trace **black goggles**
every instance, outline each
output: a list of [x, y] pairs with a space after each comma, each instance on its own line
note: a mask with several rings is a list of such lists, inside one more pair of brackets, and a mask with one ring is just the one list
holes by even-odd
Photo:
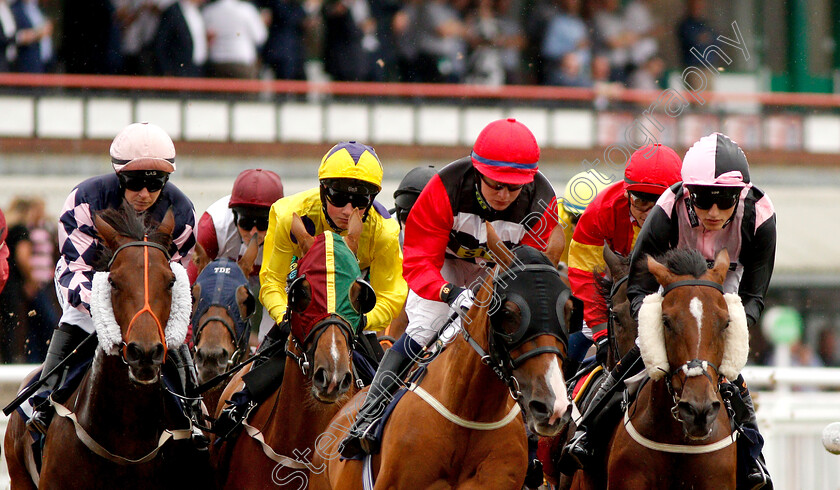
[[256, 227], [258, 231], [267, 231], [269, 219], [268, 216], [238, 215], [236, 218], [236, 225], [243, 230], [250, 230], [255, 227]]
[[501, 191], [502, 189], [506, 189], [510, 192], [515, 192], [521, 190], [525, 184], [509, 184], [492, 181], [483, 175], [484, 174], [479, 173], [480, 178], [486, 186], [495, 191]]
[[118, 174], [121, 186], [126, 189], [135, 192], [139, 192], [145, 188], [150, 192], [156, 192], [161, 190], [167, 182], [169, 177], [168, 173], [160, 171], [137, 171], [135, 172], [123, 172]]
[[327, 200], [334, 206], [340, 208], [344, 208], [349, 202], [354, 208], [361, 209], [367, 209], [372, 203], [373, 199], [373, 195], [367, 194], [357, 194], [344, 192], [333, 188], [327, 187], [325, 192]]
[[702, 190], [689, 190], [692, 203], [696, 208], [703, 210], [710, 210], [715, 204], [721, 210], [733, 208], [739, 200], [740, 192], [740, 188], [724, 188], [726, 189]]

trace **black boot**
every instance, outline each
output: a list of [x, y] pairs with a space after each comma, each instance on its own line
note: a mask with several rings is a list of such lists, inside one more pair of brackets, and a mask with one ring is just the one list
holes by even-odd
[[194, 397], [194, 393], [198, 385], [197, 381], [197, 377], [188, 345], [184, 344], [177, 349], [168, 352], [177, 370], [180, 384], [179, 389], [184, 412], [184, 416], [192, 421], [193, 432], [192, 439], [194, 446], [201, 451], [209, 449], [209, 440], [195, 424], [203, 422], [204, 416], [201, 406], [201, 397]]
[[762, 452], [764, 439], [759, 433], [754, 406], [750, 394], [743, 377], [739, 375], [738, 379], [733, 383], [737, 389], [736, 396], [730, 397], [735, 415], [735, 423], [739, 425], [743, 436], [738, 439], [739, 450], [737, 454], [745, 459], [747, 464], [739, 464], [738, 468], [742, 473], [738, 479], [744, 483], [743, 487], [752, 490], [763, 489], [772, 490], [773, 486]]
[[[87, 333], [74, 325], [62, 323], [54, 330], [40, 376], [43, 383], [36, 394], [53, 391], [60, 386], [67, 371], [66, 367], [61, 368], [50, 376], [47, 375], [58, 365], [87, 337]], [[54, 408], [49, 404], [49, 399], [33, 408], [33, 414], [26, 426], [30, 430], [46, 434], [48, 428], [54, 414]]]
[[[595, 462], [600, 443], [605, 442], [596, 434], [588, 434], [595, 428], [613, 428], [615, 415], [619, 412], [621, 393], [615, 391], [615, 387], [627, 377], [634, 369], [640, 357], [639, 347], [633, 347], [622, 359], [613, 371], [608, 374], [593, 397], [581, 419], [578, 430], [564, 449], [560, 462], [560, 470], [567, 474], [573, 474], [575, 470], [590, 468]], [[608, 433], [608, 429], [601, 432]]]
[[285, 348], [290, 330], [287, 324], [280, 325], [275, 324], [269, 331], [256, 352], [269, 357], [265, 360], [255, 362], [251, 370], [243, 376], [244, 388], [232, 395], [230, 399], [226, 401], [227, 406], [222, 410], [213, 424], [212, 430], [222, 441], [229, 440], [237, 434], [242, 424], [248, 417], [253, 409], [273, 392], [282, 383], [286, 359]]
[[381, 417], [383, 412], [399, 388], [403, 385], [402, 380], [408, 367], [412, 364], [413, 359], [391, 348], [385, 354], [378, 368], [366, 397], [348, 434], [339, 446], [339, 451], [342, 456], [349, 459], [358, 457], [362, 453], [370, 453], [377, 448], [371, 446], [373, 436], [371, 429]]

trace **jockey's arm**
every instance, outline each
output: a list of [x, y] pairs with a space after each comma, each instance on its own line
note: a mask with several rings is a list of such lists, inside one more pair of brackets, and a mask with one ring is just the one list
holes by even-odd
[[676, 219], [668, 215], [664, 209], [656, 205], [650, 212], [639, 234], [631, 254], [627, 292], [627, 296], [630, 301], [633, 318], [637, 319], [639, 310], [645, 297], [649, 294], [655, 293], [660, 287], [656, 279], [648, 270], [647, 260], [648, 256], [656, 257], [675, 247], [677, 242], [672, 241], [672, 228], [676, 223]]
[[582, 215], [576, 227], [569, 245], [569, 268], [568, 275], [573, 295], [584, 303], [584, 319], [586, 323], [592, 330], [592, 338], [595, 342], [607, 334], [607, 320], [606, 303], [600, 293], [593, 274], [597, 270], [604, 270], [605, 264], [603, 257], [603, 249], [605, 241], [605, 234], [599, 219], [598, 209], [592, 208]]
[[271, 317], [276, 323], [280, 323], [286, 310], [287, 302], [286, 286], [289, 269], [294, 252], [289, 236], [289, 232], [291, 225], [291, 212], [282, 200], [275, 203], [270, 209], [268, 227], [263, 246], [263, 258], [260, 273], [260, 301], [268, 311]]
[[776, 243], [776, 221], [775, 214], [760, 225], [751, 238], [750, 243], [742, 249], [739, 261], [743, 264], [744, 269], [741, 281], [739, 285], [739, 292], [747, 317], [749, 327], [753, 326], [759, 319], [764, 308], [764, 298], [767, 292], [774, 267]]
[[409, 215], [405, 228], [403, 270], [403, 275], [410, 289], [423, 298], [432, 301], [440, 301], [440, 289], [448, 282], [441, 276], [441, 270], [444, 264], [446, 249], [454, 221], [452, 208], [448, 196], [439, 176], [434, 176], [423, 190]]
[[377, 298], [375, 307], [367, 315], [367, 323], [366, 330], [377, 331], [384, 330], [399, 313], [406, 299], [408, 287], [402, 275], [402, 254], [399, 243], [399, 226], [394, 219], [386, 219], [371, 211], [371, 217], [376, 221], [365, 224], [376, 234], [371, 237], [372, 249], [370, 255], [370, 281]]

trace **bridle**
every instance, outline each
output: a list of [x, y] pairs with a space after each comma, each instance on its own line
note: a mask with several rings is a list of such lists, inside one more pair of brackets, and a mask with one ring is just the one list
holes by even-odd
[[[522, 394], [518, 382], [512, 372], [529, 359], [545, 353], [553, 354], [562, 360], [564, 356], [562, 351], [553, 346], [542, 346], [531, 349], [515, 358], [511, 358], [510, 352], [518, 348], [530, 340], [542, 335], [550, 335], [556, 338], [567, 348], [568, 344], [568, 328], [565, 324], [564, 313], [565, 303], [571, 296], [571, 291], [566, 287], [560, 292], [555, 305], [555, 313], [560, 323], [559, 334], [546, 328], [549, 326], [532, 326], [530, 322], [520, 327], [518, 331], [511, 335], [502, 333], [493, 327], [493, 322], [488, 318], [490, 332], [487, 351], [482, 348], [466, 329], [461, 328], [461, 333], [473, 349], [480, 357], [483, 364], [491, 368], [494, 372], [507, 386], [513, 399], [518, 401]], [[499, 298], [503, 295], [498, 292], [497, 284], [506, 284], [505, 280], [513, 280], [521, 273], [527, 272], [546, 273], [556, 275], [559, 280], [560, 275], [556, 268], [548, 265], [540, 264], [529, 264], [506, 270], [493, 279], [494, 287], [493, 298]]]
[[615, 359], [620, 359], [621, 355], [619, 349], [617, 336], [615, 331], [616, 325], [620, 324], [618, 317], [613, 308], [614, 303], [613, 298], [618, 294], [619, 290], [624, 283], [628, 281], [629, 277], [629, 272], [628, 274], [617, 280], [612, 284], [608, 299], [607, 318], [607, 328], [609, 339], [609, 344]]
[[[149, 313], [156, 324], [164, 350], [163, 357], [164, 364], [166, 360], [167, 345], [164, 328], [160, 320], [150, 306], [149, 269], [149, 258], [148, 253], [149, 247], [155, 248], [163, 252], [168, 262], [171, 258], [169, 252], [163, 245], [153, 242], [148, 242], [148, 235], [144, 235], [143, 241], [132, 241], [119, 246], [114, 252], [108, 263], [108, 269], [109, 271], [115, 259], [119, 252], [128, 247], [139, 246], [144, 247], [144, 304], [143, 308], [136, 312], [130, 321], [126, 331], [125, 337], [129, 337], [132, 327], [141, 314], [145, 313]], [[128, 364], [126, 359], [127, 349], [127, 344], [124, 339], [121, 344], [121, 357], [123, 362]]]
[[226, 366], [230, 367], [237, 363], [239, 359], [245, 352], [245, 345], [249, 332], [247, 328], [243, 329], [242, 334], [237, 335], [234, 326], [227, 319], [217, 315], [213, 315], [205, 318], [194, 331], [193, 338], [194, 343], [197, 347], [200, 341], [200, 336], [204, 328], [211, 322], [216, 321], [223, 325], [229, 334], [233, 342], [236, 349], [229, 357]]
[[[312, 329], [301, 342], [294, 334], [289, 335], [289, 344], [294, 347], [295, 352], [288, 348], [286, 350], [286, 355], [295, 360], [302, 373], [306, 377], [311, 376], [310, 368], [314, 359], [315, 350], [321, 337], [329, 326], [334, 325], [338, 326], [348, 345], [348, 349], [352, 352], [353, 348], [353, 341], [354, 333], [347, 321], [337, 314], [333, 313], [321, 320]], [[360, 383], [362, 382], [355, 371], [355, 366], [351, 359], [351, 367], [354, 372], [354, 378]], [[287, 311], [286, 318], [290, 318], [290, 311]]]
[[[673, 386], [672, 381], [674, 377], [683, 374], [687, 378], [702, 375], [706, 377], [715, 389], [715, 393], [719, 393], [719, 386], [724, 377], [719, 371], [718, 366], [706, 360], [698, 359], [692, 359], [672, 370], [665, 377], [666, 387], [674, 402], [674, 405], [671, 409], [671, 413], [675, 420], [681, 423], [684, 421], [679, 417], [678, 409], [678, 405], [681, 399], [682, 392], [676, 390]], [[663, 288], [663, 298], [670, 292], [679, 287], [690, 286], [711, 287], [724, 294], [723, 286], [713, 281], [698, 279], [690, 279], [688, 280], [676, 281]], [[716, 382], [708, 372], [709, 366], [713, 369], [717, 377]]]

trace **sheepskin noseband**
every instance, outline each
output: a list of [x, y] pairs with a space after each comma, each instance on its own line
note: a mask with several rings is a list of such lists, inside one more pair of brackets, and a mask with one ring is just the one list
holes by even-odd
[[[123, 341], [120, 327], [115, 319], [111, 298], [111, 289], [108, 282], [109, 272], [97, 272], [93, 278], [90, 305], [92, 318], [98, 338], [99, 346], [106, 354], [116, 355]], [[186, 337], [189, 323], [192, 303], [189, 281], [185, 268], [180, 263], [169, 263], [176, 279], [172, 289], [172, 298], [170, 314], [165, 330], [167, 349], [174, 349], [182, 345]]]
[[[663, 378], [665, 374], [671, 372], [666, 350], [662, 314], [662, 306], [663, 296], [658, 293], [647, 295], [639, 312], [638, 324], [640, 353], [645, 364], [648, 375], [655, 380]], [[729, 315], [729, 326], [724, 330], [725, 342], [723, 358], [719, 369], [721, 374], [732, 380], [736, 379], [738, 375], [746, 364], [749, 352], [749, 340], [745, 310], [740, 297], [734, 293], [727, 293], [723, 295], [727, 304]]]

